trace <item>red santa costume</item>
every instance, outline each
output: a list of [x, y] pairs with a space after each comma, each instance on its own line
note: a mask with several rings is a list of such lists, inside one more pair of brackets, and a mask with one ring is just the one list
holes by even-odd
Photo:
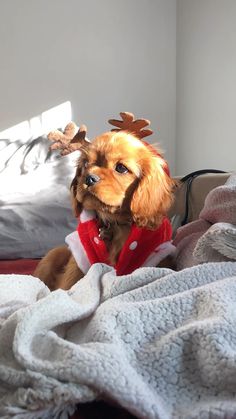
[[[114, 267], [116, 271], [117, 275], [124, 275], [132, 272], [139, 267], [150, 266], [156, 266], [163, 259], [174, 252], [175, 248], [171, 242], [172, 229], [170, 222], [167, 217], [164, 217], [161, 225], [155, 230], [150, 230], [143, 228], [139, 228], [133, 223], [129, 235], [120, 253], [117, 261]], [[93, 211], [82, 210], [77, 230], [66, 237], [66, 241], [78, 265], [85, 275], [92, 264], [97, 263], [104, 263], [110, 265], [109, 258], [109, 254], [105, 242], [99, 236], [98, 221]]]

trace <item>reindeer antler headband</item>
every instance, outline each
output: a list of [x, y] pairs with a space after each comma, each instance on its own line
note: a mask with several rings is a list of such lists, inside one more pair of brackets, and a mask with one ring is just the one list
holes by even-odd
[[55, 150], [57, 149], [61, 150], [61, 155], [63, 156], [69, 154], [74, 151], [80, 149], [82, 145], [86, 144], [86, 135], [87, 129], [85, 125], [81, 125], [79, 129], [74, 122], [70, 122], [65, 128], [64, 132], [57, 130], [53, 131], [48, 134], [48, 139], [54, 143], [50, 147], [51, 150]]
[[[57, 149], [61, 150], [61, 155], [66, 155], [76, 150], [80, 149], [88, 143], [86, 136], [87, 129], [85, 125], [81, 125], [79, 129], [74, 122], [70, 122], [65, 128], [63, 133], [58, 130], [50, 132], [48, 135], [49, 140], [54, 142], [49, 149], [53, 150]], [[144, 144], [155, 154], [161, 156], [150, 144], [145, 142], [142, 138], [149, 136], [154, 132], [150, 129], [143, 129], [150, 125], [150, 121], [146, 119], [139, 119], [135, 120], [134, 114], [127, 112], [121, 112], [120, 115], [122, 120], [111, 119], [107, 122], [116, 127], [110, 130], [113, 131], [126, 131], [134, 135]], [[165, 165], [163, 168], [169, 176], [169, 169], [167, 164], [165, 161]]]
[[110, 131], [117, 131], [124, 130], [129, 132], [133, 134], [138, 138], [141, 139], [152, 134], [154, 132], [150, 129], [142, 129], [145, 127], [150, 125], [150, 121], [146, 119], [139, 119], [135, 120], [133, 114], [131, 113], [125, 112], [121, 112], [120, 115], [122, 119], [120, 122], [120, 120], [110, 119], [108, 122], [112, 125], [117, 127], [119, 128], [114, 128]]
[[[85, 125], [81, 125], [79, 129], [74, 122], [70, 122], [65, 128], [64, 132], [57, 130], [53, 131], [48, 134], [48, 139], [54, 143], [49, 147], [53, 150], [57, 149], [61, 150], [61, 155], [65, 155], [70, 153], [81, 148], [88, 140], [86, 140], [86, 135], [87, 129]], [[154, 132], [150, 129], [143, 129], [150, 125], [150, 121], [145, 119], [139, 119], [135, 120], [133, 113], [121, 112], [120, 115], [122, 119], [121, 121], [119, 120], [111, 119], [107, 122], [116, 127], [110, 130], [113, 131], [126, 131], [134, 134], [137, 138], [141, 139], [152, 134]]]

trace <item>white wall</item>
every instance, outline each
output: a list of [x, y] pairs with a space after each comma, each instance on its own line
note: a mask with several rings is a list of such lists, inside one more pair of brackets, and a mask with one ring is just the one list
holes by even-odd
[[236, 170], [236, 0], [177, 0], [177, 117], [176, 140], [176, 172], [181, 175], [197, 169], [206, 168], [214, 168], [226, 170]]
[[[176, 34], [176, 0], [11, 0], [0, 2], [0, 69], [0, 131], [38, 115], [45, 111], [66, 101], [71, 101], [74, 119], [78, 124], [82, 122], [88, 125], [88, 133], [91, 137], [108, 129], [107, 119], [117, 116], [121, 110], [133, 111], [138, 117], [148, 117], [156, 134], [149, 139], [153, 142], [160, 141], [173, 172], [176, 161], [176, 173], [180, 175], [201, 168], [236, 169], [236, 0], [177, 0], [177, 39]], [[176, 75], [176, 53], [177, 57], [177, 80]]]
[[176, 52], [176, 0], [20, 0], [8, 0], [0, 2], [0, 48], [1, 66], [0, 89], [0, 131], [18, 123], [38, 115], [42, 112], [66, 101], [71, 101], [74, 119], [78, 124], [82, 122], [88, 126], [88, 133], [91, 137], [108, 129], [107, 119], [118, 116], [119, 111], [131, 111], [138, 117], [145, 117], [151, 120], [154, 131], [159, 134], [152, 137], [153, 142], [159, 141], [166, 151], [166, 155], [173, 172], [175, 156]]

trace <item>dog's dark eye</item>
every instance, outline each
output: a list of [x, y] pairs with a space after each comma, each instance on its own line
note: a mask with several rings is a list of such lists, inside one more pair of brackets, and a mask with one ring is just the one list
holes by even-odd
[[115, 170], [119, 173], [127, 173], [129, 171], [126, 166], [125, 166], [121, 163], [117, 163], [115, 167]]

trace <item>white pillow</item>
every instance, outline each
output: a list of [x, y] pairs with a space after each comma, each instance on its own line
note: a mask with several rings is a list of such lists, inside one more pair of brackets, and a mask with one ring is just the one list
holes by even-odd
[[64, 243], [65, 236], [76, 228], [77, 221], [72, 213], [69, 188], [75, 173], [77, 159], [79, 155], [78, 151], [66, 156], [62, 157], [56, 152], [49, 152], [49, 143], [45, 136], [23, 144], [19, 141], [12, 143], [6, 140], [0, 140], [1, 155], [0, 160], [0, 259], [33, 258], [41, 258], [50, 248]]

